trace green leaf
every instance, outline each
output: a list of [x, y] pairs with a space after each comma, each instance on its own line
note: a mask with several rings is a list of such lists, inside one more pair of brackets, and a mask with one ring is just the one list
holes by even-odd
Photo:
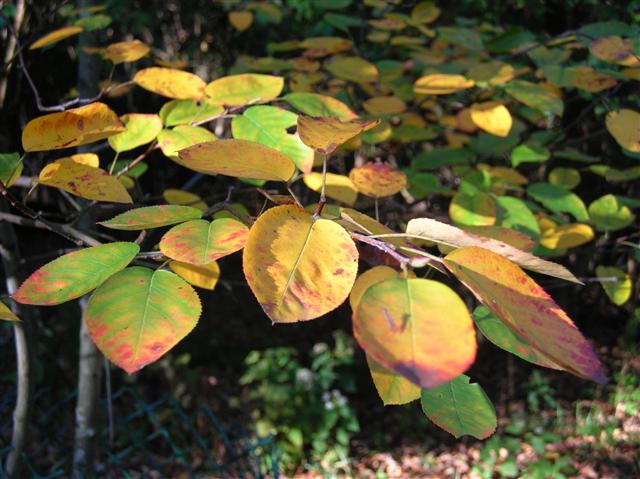
[[198, 101], [188, 99], [184, 100], [173, 100], [168, 102], [163, 105], [159, 113], [161, 119], [165, 126], [170, 127], [170, 126], [183, 125], [199, 122], [220, 114], [224, 111], [223, 107], [219, 105], [210, 104], [205, 101]]
[[56, 305], [82, 296], [98, 286], [111, 276], [127, 266], [139, 251], [139, 245], [128, 242], [116, 242], [83, 249], [69, 253], [47, 264], [36, 271], [23, 283], [13, 296], [14, 300], [20, 303], [36, 305]]
[[622, 229], [628, 226], [634, 221], [635, 217], [629, 208], [625, 205], [620, 204], [615, 195], [607, 194], [593, 201], [589, 206], [588, 211], [592, 221], [598, 230], [603, 231], [614, 231]]
[[476, 156], [470, 151], [464, 148], [443, 148], [441, 149], [437, 149], [430, 152], [423, 152], [414, 157], [411, 162], [411, 168], [415, 170], [437, 170], [444, 166], [463, 164], [469, 164]]
[[348, 106], [339, 100], [332, 97], [314, 93], [300, 92], [294, 92], [285, 95], [282, 99], [299, 111], [310, 116], [335, 116], [342, 120], [350, 120], [358, 117]]
[[535, 240], [539, 239], [540, 233], [540, 229], [535, 217], [525, 202], [515, 197], [503, 196], [499, 196], [495, 198], [498, 208], [498, 224], [503, 227], [510, 228], [526, 234]]
[[223, 218], [210, 222], [199, 219], [186, 222], [174, 227], [163, 236], [160, 242], [160, 249], [165, 256], [178, 261], [198, 265], [204, 265], [242, 249], [245, 245], [249, 229], [242, 223], [233, 219]]
[[558, 97], [541, 85], [522, 80], [513, 80], [505, 86], [505, 91], [517, 100], [526, 105], [544, 112], [550, 112], [562, 117], [564, 105], [562, 99]]
[[19, 153], [7, 153], [3, 154], [0, 154], [0, 181], [7, 187], [12, 186], [22, 173], [23, 167], [23, 163], [21, 162]]
[[162, 122], [159, 116], [155, 114], [137, 114], [134, 113], [125, 115], [120, 118], [126, 127], [126, 131], [107, 138], [110, 145], [117, 153], [128, 151], [151, 142], [156, 138], [162, 129]]
[[472, 317], [477, 327], [486, 338], [498, 347], [532, 363], [545, 367], [560, 369], [557, 365], [536, 350], [510, 329], [501, 321], [485, 306], [478, 306], [474, 311]]
[[84, 317], [90, 336], [98, 348], [107, 358], [130, 374], [157, 360], [179, 342], [195, 327], [201, 312], [201, 306], [198, 296], [190, 285], [173, 273], [165, 270], [153, 270], [142, 267], [130, 267], [114, 275], [95, 291], [88, 302]]
[[112, 22], [112, 18], [110, 16], [102, 14], [97, 14], [84, 17], [77, 20], [73, 25], [81, 27], [86, 31], [92, 31], [105, 28], [109, 26]]
[[491, 402], [481, 387], [475, 383], [470, 383], [470, 378], [463, 374], [449, 382], [432, 389], [422, 389], [421, 405], [424, 414], [437, 425], [458, 438], [464, 435], [470, 435], [479, 439], [484, 439], [493, 434], [497, 426], [497, 420], [495, 410]]
[[577, 195], [562, 188], [545, 182], [539, 182], [527, 186], [527, 194], [537, 200], [550, 210], [557, 213], [568, 213], [574, 216], [576, 220], [585, 222], [589, 220], [589, 215], [583, 202]]
[[516, 147], [511, 154], [511, 164], [515, 167], [522, 163], [546, 162], [550, 157], [550, 153], [548, 149], [542, 146], [535, 144], [523, 144]]
[[179, 151], [200, 143], [217, 140], [217, 138], [212, 132], [202, 127], [185, 125], [181, 125], [171, 129], [164, 129], [158, 135], [158, 144], [165, 155], [170, 158], [177, 157]]
[[514, 131], [515, 125], [514, 127], [507, 137], [500, 137], [486, 133], [483, 133], [472, 139], [468, 146], [471, 151], [479, 155], [497, 155], [508, 152], [518, 145], [520, 138], [518, 132]]
[[156, 206], [144, 207], [138, 208], [124, 212], [107, 221], [98, 222], [103, 226], [113, 229], [130, 231], [154, 228], [181, 223], [190, 220], [201, 218], [202, 212], [198, 209], [189, 206], [171, 205], [158, 205]]
[[417, 200], [423, 199], [432, 194], [451, 194], [451, 188], [441, 185], [438, 177], [430, 173], [416, 173], [409, 169], [404, 169], [404, 171], [407, 176], [409, 194]]
[[298, 115], [281, 108], [269, 106], [257, 106], [246, 109], [242, 115], [235, 117], [232, 121], [233, 138], [253, 141], [275, 149], [289, 157], [302, 172], [308, 173], [312, 169], [314, 157], [314, 151], [302, 142], [298, 134], [289, 134], [286, 130], [297, 124]]
[[581, 175], [577, 169], [571, 168], [556, 167], [549, 173], [548, 178], [550, 183], [565, 189], [569, 190], [573, 189], [580, 184], [581, 180]]
[[[598, 266], [596, 269], [597, 278], [604, 279], [600, 283], [609, 299], [616, 305], [621, 306], [627, 302], [631, 296], [632, 290], [632, 283], [629, 274], [617, 267], [612, 267]], [[611, 278], [614, 278], [618, 281], [610, 281]]]

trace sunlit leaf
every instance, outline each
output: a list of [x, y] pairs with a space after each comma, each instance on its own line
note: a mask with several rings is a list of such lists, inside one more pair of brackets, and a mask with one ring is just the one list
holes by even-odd
[[20, 321], [20, 318], [13, 313], [13, 312], [7, 305], [0, 301], [0, 320], [13, 321]]
[[358, 120], [342, 121], [337, 118], [331, 117], [312, 117], [301, 115], [297, 119], [298, 133], [303, 142], [320, 153], [326, 155], [330, 154], [339, 146], [360, 133], [370, 129], [379, 124], [380, 120]]
[[231, 24], [237, 31], [242, 32], [248, 29], [252, 25], [254, 16], [252, 12], [248, 11], [232, 11], [234, 12], [229, 12], [228, 17]]
[[622, 148], [636, 153], [640, 153], [640, 126], [640, 113], [629, 109], [621, 109], [618, 111], [612, 111], [608, 113], [605, 120], [607, 129]]
[[432, 280], [392, 278], [375, 284], [367, 289], [359, 302], [354, 315], [354, 334], [359, 343], [370, 356], [381, 364], [422, 387], [433, 387], [453, 379], [467, 369], [474, 362], [476, 350], [475, 332], [466, 307], [457, 294], [444, 284]]
[[243, 114], [233, 118], [231, 126], [234, 138], [253, 141], [277, 150], [289, 157], [302, 172], [306, 173], [310, 172], [313, 166], [314, 153], [312, 149], [305, 145], [297, 134], [290, 134], [286, 131], [297, 124], [298, 115], [284, 109], [270, 106], [256, 106], [248, 108]]
[[218, 265], [215, 261], [205, 265], [197, 265], [175, 261], [170, 261], [169, 264], [170, 269], [179, 276], [190, 284], [208, 290], [214, 290], [220, 276], [220, 269]]
[[[350, 206], [354, 205], [357, 199], [358, 191], [352, 182], [347, 176], [331, 173], [327, 173], [326, 178], [326, 189], [325, 193], [327, 197], [340, 201]], [[303, 179], [306, 186], [315, 192], [320, 193], [322, 188], [322, 173], [312, 172], [304, 175]]]
[[282, 99], [287, 102], [296, 109], [306, 115], [317, 117], [328, 116], [332, 116], [337, 117], [342, 120], [351, 120], [357, 118], [357, 115], [345, 104], [339, 100], [329, 96], [314, 93], [296, 92], [285, 95]]
[[262, 103], [267, 102], [279, 96], [284, 86], [284, 78], [277, 76], [258, 74], [251, 74], [247, 73], [219, 78], [207, 84], [205, 91], [209, 102], [222, 105], [231, 106], [238, 106], [253, 103]]
[[72, 252], [60, 257], [37, 270], [23, 283], [13, 296], [14, 300], [20, 303], [35, 305], [56, 305], [80, 297], [94, 289], [111, 276], [127, 266], [139, 251], [139, 246], [133, 243], [125, 242], [115, 242], [108, 244], [87, 248]]
[[388, 163], [382, 162], [368, 162], [361, 166], [352, 169], [349, 174], [349, 178], [358, 191], [364, 195], [377, 198], [391, 196], [406, 188], [407, 184], [407, 178], [405, 173], [393, 167]]
[[178, 99], [198, 99], [202, 97], [204, 93], [206, 84], [202, 79], [191, 73], [175, 69], [160, 67], [151, 67], [138, 71], [132, 80], [139, 86], [149, 91], [169, 98]]
[[200, 219], [202, 214], [200, 210], [189, 206], [171, 205], [159, 205], [133, 209], [120, 214], [109, 220], [97, 223], [112, 229], [121, 230], [139, 230], [155, 228], [179, 223], [195, 219]]
[[217, 137], [211, 132], [205, 128], [197, 126], [185, 125], [179, 125], [172, 129], [164, 129], [159, 132], [157, 139], [159, 147], [166, 156], [173, 159], [177, 158], [179, 151], [192, 146], [202, 143], [216, 141]]
[[594, 232], [590, 226], [582, 223], [569, 224], [551, 227], [544, 230], [540, 237], [540, 244], [545, 247], [551, 250], [566, 249], [580, 246], [589, 242], [594, 238]]
[[543, 204], [545, 207], [554, 212], [564, 212], [573, 215], [578, 221], [585, 222], [589, 220], [589, 215], [585, 206], [581, 198], [575, 194], [560, 187], [544, 182], [532, 183], [527, 188], [527, 194]]
[[109, 137], [124, 131], [125, 127], [114, 112], [105, 104], [97, 102], [82, 107], [61, 112], [49, 114], [36, 118], [27, 123], [22, 133], [22, 141], [23, 149], [28, 152], [60, 149], [72, 147], [95, 142]]
[[7, 187], [11, 187], [20, 176], [23, 170], [23, 164], [20, 160], [20, 153], [6, 153], [4, 154], [0, 154], [0, 181]]
[[131, 197], [116, 177], [101, 169], [76, 162], [70, 158], [63, 158], [47, 165], [41, 171], [38, 178], [38, 183], [61, 189], [75, 195], [86, 199], [106, 202], [127, 203], [132, 203]]
[[491, 102], [476, 103], [472, 104], [470, 110], [470, 116], [473, 123], [483, 130], [491, 134], [502, 137], [508, 136], [512, 126], [512, 119], [511, 115], [506, 107], [498, 102]]
[[195, 327], [201, 312], [200, 300], [194, 290], [183, 280], [171, 272], [164, 270], [153, 270], [142, 267], [130, 267], [114, 275], [97, 289], [88, 301], [84, 316], [90, 337], [102, 353], [112, 362], [130, 374], [157, 360], [172, 348]]
[[592, 221], [598, 230], [603, 231], [614, 231], [622, 229], [630, 225], [634, 221], [635, 216], [627, 206], [620, 203], [616, 197], [611, 194], [607, 194], [593, 201], [589, 206], [588, 211]]
[[248, 229], [244, 224], [233, 219], [225, 218], [210, 222], [200, 219], [188, 221], [173, 227], [168, 232], [164, 234], [160, 242], [160, 250], [165, 256], [178, 261], [196, 265], [206, 265], [218, 259], [231, 254], [242, 249], [247, 241]]
[[186, 191], [174, 189], [168, 189], [163, 192], [163, 197], [167, 203], [178, 205], [190, 206], [203, 212], [207, 210], [208, 206], [199, 195]]
[[487, 307], [507, 326], [527, 343], [560, 367], [580, 377], [591, 379], [599, 383], [605, 383], [606, 377], [599, 361], [590, 345], [577, 329], [572, 321], [541, 287], [521, 270], [516, 264], [497, 254], [485, 249], [476, 247], [467, 247], [456, 250], [445, 257], [445, 264], [453, 274], [469, 288], [483, 304]]
[[474, 194], [458, 193], [453, 197], [449, 207], [449, 215], [454, 222], [462, 225], [477, 226], [486, 226], [495, 224], [496, 220], [496, 203], [492, 196], [483, 192], [478, 192]]
[[113, 43], [108, 46], [105, 51], [105, 57], [109, 59], [112, 63], [117, 64], [129, 62], [134, 62], [147, 55], [150, 51], [150, 47], [140, 40], [134, 39], [135, 40]]
[[458, 438], [464, 435], [470, 435], [478, 439], [485, 439], [495, 432], [497, 425], [497, 419], [495, 409], [483, 389], [477, 383], [470, 383], [470, 378], [465, 375], [460, 375], [452, 380], [435, 388], [422, 390], [421, 403], [424, 414], [434, 423]]
[[187, 125], [209, 119], [222, 114], [224, 110], [222, 106], [210, 104], [206, 101], [182, 100], [173, 100], [164, 104], [160, 110], [159, 114], [165, 126]]
[[550, 157], [550, 151], [546, 148], [540, 145], [533, 143], [529, 144], [522, 144], [513, 149], [511, 153], [511, 164], [515, 167], [523, 163], [535, 163], [547, 161]]
[[198, 144], [180, 151], [176, 161], [183, 166], [202, 173], [211, 174], [220, 174], [244, 178], [278, 181], [288, 181], [294, 173], [296, 168], [292, 160], [287, 156], [276, 150], [251, 141], [236, 139], [229, 139]]
[[56, 43], [64, 39], [74, 35], [78, 34], [84, 30], [81, 26], [68, 26], [53, 31], [40, 38], [32, 44], [29, 48], [29, 50], [33, 50], [45, 47]]
[[513, 354], [527, 361], [540, 366], [556, 369], [562, 369], [546, 357], [530, 346], [519, 336], [510, 329], [501, 321], [485, 306], [478, 306], [474, 311], [472, 317], [477, 327], [480, 331], [487, 339], [500, 348]]
[[417, 79], [413, 87], [414, 94], [419, 95], [441, 95], [454, 93], [474, 86], [473, 80], [468, 79], [461, 75], [453, 74], [438, 74], [440, 73], [423, 76]]
[[542, 259], [523, 251], [517, 249], [504, 242], [494, 239], [484, 237], [469, 233], [459, 228], [428, 218], [411, 219], [407, 226], [407, 234], [428, 240], [459, 248], [478, 246], [503, 256], [524, 268], [533, 271], [567, 280], [572, 282], [581, 283], [574, 275], [561, 265]]
[[378, 70], [376, 66], [369, 62], [359, 57], [336, 57], [327, 64], [326, 69], [337, 77], [342, 79], [359, 83], [367, 83], [376, 81], [378, 77]]
[[141, 114], [134, 113], [124, 115], [120, 118], [127, 130], [111, 137], [108, 140], [111, 147], [118, 153], [128, 151], [151, 142], [156, 138], [163, 127], [162, 121], [158, 115], [154, 114]]
[[617, 306], [622, 306], [630, 299], [632, 291], [632, 282], [629, 274], [617, 267], [612, 267], [598, 266], [596, 269], [596, 276], [601, 279], [600, 283], [609, 299]]
[[243, 256], [243, 267], [248, 284], [265, 312], [273, 322], [293, 322], [313, 319], [321, 316], [338, 307], [347, 297], [356, 277], [358, 262], [358, 252], [352, 239], [341, 226], [330, 220], [313, 218], [311, 214], [295, 206], [277, 206], [262, 214], [251, 228]]

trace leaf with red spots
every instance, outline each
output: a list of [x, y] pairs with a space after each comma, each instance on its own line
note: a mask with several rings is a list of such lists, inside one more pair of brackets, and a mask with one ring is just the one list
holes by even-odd
[[293, 322], [313, 319], [321, 316], [338, 307], [347, 297], [353, 285], [357, 272], [358, 252], [352, 239], [342, 227], [331, 220], [314, 218], [311, 214], [296, 206], [286, 205], [272, 208], [258, 218], [250, 230], [243, 256], [244, 273], [250, 287], [266, 314], [275, 322]]
[[473, 292], [476, 297], [488, 308], [508, 327], [534, 349], [562, 368], [580, 377], [593, 380], [599, 383], [606, 383], [606, 377], [599, 361], [592, 348], [567, 315], [539, 285], [523, 272], [518, 265], [491, 251], [477, 247], [467, 247], [456, 250], [445, 257], [445, 264], [450, 271]]
[[72, 147], [95, 142], [125, 131], [125, 127], [116, 114], [104, 103], [96, 102], [82, 107], [61, 112], [49, 114], [31, 120], [25, 127], [22, 133], [22, 142], [24, 150], [28, 152], [60, 149]]
[[95, 291], [88, 302], [84, 317], [90, 336], [100, 351], [111, 361], [130, 374], [157, 360], [179, 342], [195, 327], [201, 312], [199, 297], [190, 285], [173, 273], [165, 270], [153, 270], [142, 267], [130, 267], [113, 276]]
[[47, 165], [40, 172], [38, 182], [41, 184], [61, 189], [77, 196], [87, 199], [105, 202], [132, 203], [132, 199], [126, 189], [116, 177], [101, 169], [79, 163], [71, 158], [63, 158]]
[[170, 205], [156, 205], [158, 206], [143, 207], [130, 210], [120, 214], [109, 220], [98, 223], [106, 227], [113, 229], [130, 231], [148, 229], [171, 225], [201, 218], [202, 212], [198, 209], [190, 206]]
[[117, 242], [83, 249], [69, 253], [47, 264], [36, 271], [23, 283], [13, 296], [14, 300], [20, 303], [36, 305], [56, 305], [80, 297], [94, 289], [114, 274], [127, 266], [139, 251], [139, 245], [128, 242]]
[[359, 302], [353, 318], [354, 335], [361, 347], [374, 359], [387, 368], [403, 376], [421, 387], [432, 388], [456, 378], [474, 362], [476, 353], [476, 342], [473, 324], [465, 305], [456, 293], [443, 283], [425, 279], [391, 278], [375, 284], [367, 289]]
[[467, 232], [457, 227], [428, 218], [419, 218], [408, 221], [407, 234], [412, 238], [417, 238], [431, 241], [457, 248], [472, 246], [478, 246], [503, 256], [526, 269], [534, 271], [577, 283], [582, 284], [574, 275], [563, 266], [537, 257], [529, 253], [520, 250], [503, 241]]
[[432, 389], [423, 389], [421, 403], [423, 411], [427, 417], [437, 425], [458, 438], [464, 435], [470, 435], [478, 439], [485, 439], [495, 432], [497, 425], [497, 419], [495, 409], [483, 389], [477, 384], [469, 382], [470, 378], [465, 375], [461, 375], [451, 381]]
[[210, 222], [199, 219], [186, 222], [174, 227], [163, 236], [160, 242], [160, 249], [165, 256], [175, 260], [196, 265], [205, 265], [242, 249], [247, 241], [248, 229], [243, 223], [229, 218], [222, 218]]
[[407, 187], [407, 178], [405, 173], [394, 168], [387, 163], [379, 162], [369, 162], [360, 167], [353, 168], [349, 173], [349, 177], [359, 192], [367, 196], [378, 198], [394, 195]]
[[378, 125], [381, 120], [363, 120], [355, 119], [347, 121], [343, 121], [334, 117], [313, 117], [300, 115], [297, 122], [298, 128], [298, 134], [303, 142], [310, 147], [322, 154], [327, 155], [333, 152], [337, 147], [346, 142], [360, 133], [368, 130]]

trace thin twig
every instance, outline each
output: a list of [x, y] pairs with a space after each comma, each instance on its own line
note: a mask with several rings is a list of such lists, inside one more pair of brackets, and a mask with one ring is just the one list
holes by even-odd
[[90, 236], [68, 225], [49, 222], [40, 218], [30, 219], [8, 213], [0, 212], [0, 221], [5, 221], [17, 225], [40, 229], [45, 229], [57, 234], [72, 242], [78, 246], [95, 246], [103, 244]]

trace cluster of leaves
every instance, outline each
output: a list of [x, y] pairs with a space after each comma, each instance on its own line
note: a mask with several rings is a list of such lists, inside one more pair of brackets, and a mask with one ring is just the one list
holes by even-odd
[[[611, 183], [640, 177], [638, 165], [622, 170], [572, 147], [561, 126], [567, 94], [587, 98], [609, 110], [601, 120], [615, 142], [610, 155], [636, 162], [640, 153], [639, 114], [632, 97], [609, 97], [640, 78], [636, 27], [618, 23], [587, 25], [576, 32], [541, 42], [529, 31], [470, 23], [435, 27], [441, 12], [432, 2], [422, 2], [406, 12], [390, 1], [370, 0], [364, 59], [352, 40], [341, 36], [307, 38], [266, 45], [272, 57], [240, 57], [231, 74], [206, 82], [195, 74], [165, 64], [138, 69], [131, 81], [106, 85], [100, 97], [125, 93], [135, 86], [169, 99], [156, 114], [130, 112], [119, 116], [103, 101], [35, 118], [22, 131], [24, 154], [57, 151], [106, 139], [115, 156], [106, 170], [96, 154], [73, 155], [49, 161], [35, 182], [94, 202], [133, 203], [137, 178], [152, 167], [143, 161], [156, 150], [178, 165], [204, 175], [233, 177], [261, 191], [275, 206], [254, 216], [245, 205], [225, 203], [210, 208], [191, 192], [165, 190], [165, 204], [138, 205], [98, 225], [112, 230], [141, 231], [169, 226], [156, 247], [140, 254], [140, 241], [116, 241], [71, 252], [40, 268], [23, 283], [12, 299], [25, 304], [54, 305], [91, 293], [84, 318], [94, 342], [107, 358], [130, 374], [157, 360], [194, 329], [202, 308], [193, 286], [213, 290], [221, 271], [215, 261], [242, 250], [245, 279], [268, 318], [276, 324], [318, 319], [350, 299], [355, 337], [367, 356], [374, 382], [384, 404], [404, 404], [420, 398], [426, 417], [456, 436], [467, 434], [484, 439], [496, 429], [496, 414], [484, 391], [463, 374], [476, 359], [476, 327], [494, 344], [528, 361], [602, 383], [606, 376], [592, 348], [567, 315], [524, 269], [580, 284], [568, 269], [542, 257], [563, 255], [568, 250], [629, 227], [640, 201], [611, 193], [586, 203], [573, 191], [584, 174], [600, 176]], [[132, 40], [89, 50], [115, 65], [143, 60], [150, 50], [142, 41]], [[406, 203], [447, 201], [450, 224], [431, 218], [406, 218], [391, 214], [401, 198]], [[624, 304], [632, 294], [629, 274], [616, 266], [600, 265], [597, 274], [608, 279], [605, 290], [616, 304]], [[437, 272], [457, 278], [484, 306], [470, 314], [458, 293], [442, 282], [424, 277]], [[0, 157], [0, 175], [5, 195], [21, 173], [23, 155], [14, 154]], [[519, 170], [543, 165], [551, 158], [589, 166], [553, 168], [543, 180], [531, 183]], [[230, 24], [240, 32], [250, 28], [251, 11], [230, 11]], [[50, 34], [35, 44], [42, 48], [70, 34], [68, 30]], [[332, 17], [338, 31], [359, 27], [337, 13]], [[166, 260], [156, 269], [128, 264], [143, 258]], [[132, 161], [118, 158], [142, 146], [147, 148]], [[319, 201], [303, 205], [298, 196], [307, 198], [319, 192]], [[265, 3], [250, 4], [256, 9], [277, 8]], [[359, 273], [359, 259], [373, 267]], [[269, 181], [277, 193], [261, 189]], [[217, 135], [205, 127], [215, 122]]]

